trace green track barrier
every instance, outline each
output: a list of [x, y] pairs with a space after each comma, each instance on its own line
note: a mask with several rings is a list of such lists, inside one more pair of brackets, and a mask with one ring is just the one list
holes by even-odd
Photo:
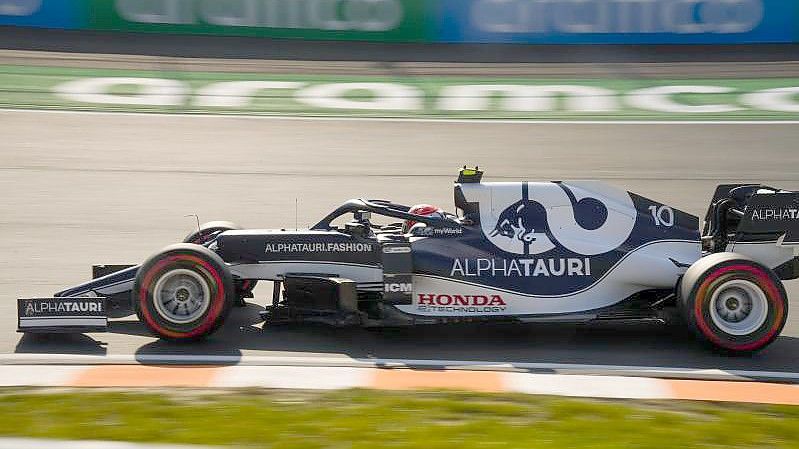
[[165, 72], [0, 66], [0, 107], [140, 112], [318, 116], [461, 118], [492, 119], [595, 120], [799, 120], [799, 78], [764, 79], [620, 80], [576, 79], [568, 80], [468, 77], [411, 77], [268, 75], [233, 73]]
[[90, 14], [90, 29], [113, 31], [240, 36], [326, 40], [363, 40], [377, 42], [428, 42], [426, 21], [431, 20], [425, 0], [376, 0], [316, 1], [309, 3], [304, 0], [276, 0], [264, 2], [241, 2], [237, 8], [220, 1], [173, 1], [168, 3], [161, 1], [126, 1], [89, 0]]

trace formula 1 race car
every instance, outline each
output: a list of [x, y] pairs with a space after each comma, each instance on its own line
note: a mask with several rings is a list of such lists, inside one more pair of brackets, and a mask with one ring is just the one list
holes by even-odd
[[314, 321], [337, 326], [353, 325], [373, 327], [493, 320], [524, 323], [656, 320], [679, 317], [701, 338], [729, 352], [748, 352], [763, 348], [776, 338], [786, 322], [788, 299], [781, 280], [799, 278], [799, 193], [751, 184], [722, 185], [717, 187], [700, 234], [699, 218], [662, 203], [594, 181], [564, 182], [482, 182], [479, 169], [462, 169], [454, 187], [456, 215], [428, 206], [409, 207], [387, 201], [354, 199], [344, 203], [308, 230], [275, 230], [241, 229], [229, 222], [213, 222], [199, 227], [182, 242], [163, 249], [138, 266], [94, 266], [94, 280], [56, 293], [54, 298], [30, 298], [18, 300], [20, 332], [85, 332], [106, 330], [108, 318], [134, 311], [147, 328], [164, 339], [187, 340], [205, 337], [221, 326], [232, 307], [250, 297], [257, 281], [275, 282], [271, 302], [262, 314], [266, 324]]

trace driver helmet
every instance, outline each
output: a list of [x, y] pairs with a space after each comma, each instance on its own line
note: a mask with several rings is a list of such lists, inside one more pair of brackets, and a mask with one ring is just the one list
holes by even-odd
[[[444, 218], [444, 214], [442, 210], [435, 206], [427, 204], [418, 204], [411, 207], [408, 211], [408, 213], [425, 216], [430, 216], [435, 217]], [[413, 220], [409, 219], [404, 222], [402, 227], [403, 233], [407, 233], [417, 222]]]

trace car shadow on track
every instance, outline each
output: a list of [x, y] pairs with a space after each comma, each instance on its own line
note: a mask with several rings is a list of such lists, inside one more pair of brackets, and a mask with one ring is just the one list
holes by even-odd
[[84, 334], [24, 334], [17, 343], [14, 353], [42, 354], [67, 354], [90, 355], [106, 355], [107, 351], [106, 343]]
[[[151, 340], [135, 349], [135, 355], [170, 355], [223, 356], [230, 363], [235, 363], [244, 355], [303, 355], [307, 356], [344, 355], [357, 359], [448, 360], [517, 363], [570, 364], [679, 367], [688, 368], [790, 371], [799, 373], [799, 338], [783, 336], [763, 351], [752, 355], [731, 357], [714, 351], [698, 342], [688, 330], [679, 326], [607, 323], [590, 325], [539, 324], [535, 325], [479, 323], [370, 330], [359, 328], [337, 328], [308, 324], [263, 326], [259, 314], [263, 307], [249, 303], [247, 307], [234, 309], [224, 327], [205, 341], [188, 343]], [[17, 353], [106, 354], [106, 347], [102, 342], [85, 335], [31, 336], [22, 337], [16, 348]], [[151, 335], [142, 324], [134, 320], [112, 321], [108, 330], [112, 333], [139, 336]]]
[[[163, 340], [156, 340], [143, 345], [136, 350], [135, 357], [150, 355], [175, 355], [220, 356], [234, 363], [242, 357], [241, 342], [260, 338], [262, 330], [258, 325], [262, 322], [259, 313], [265, 309], [261, 306], [251, 303], [247, 303], [246, 307], [234, 308], [221, 329], [204, 341], [192, 342], [178, 342]], [[142, 336], [152, 335], [139, 321], [118, 321], [111, 324], [110, 328], [111, 332]]]
[[752, 370], [799, 371], [799, 338], [781, 337], [771, 346], [756, 354], [733, 357], [719, 353], [702, 344], [684, 327], [675, 325], [605, 323], [588, 325], [539, 324], [535, 325], [479, 323], [370, 330], [359, 328], [339, 328], [308, 324], [262, 326], [258, 313], [262, 307], [251, 304], [244, 308], [235, 310], [224, 327], [206, 341], [193, 344], [182, 344], [158, 341], [141, 346], [136, 354], [251, 355], [298, 353], [305, 355], [346, 355], [356, 359], [450, 360], [525, 363], [655, 366]]

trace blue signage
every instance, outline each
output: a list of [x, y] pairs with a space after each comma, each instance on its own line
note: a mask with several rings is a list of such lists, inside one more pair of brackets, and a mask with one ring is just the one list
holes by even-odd
[[797, 38], [799, 2], [792, 0], [440, 0], [437, 13], [437, 39], [442, 42], [509, 43], [647, 44], [733, 43], [765, 43], [794, 42]]
[[80, 28], [85, 26], [87, 13], [85, 9], [84, 1], [80, 0], [0, 0], [0, 25], [12, 25], [34, 27], [57, 28]]

